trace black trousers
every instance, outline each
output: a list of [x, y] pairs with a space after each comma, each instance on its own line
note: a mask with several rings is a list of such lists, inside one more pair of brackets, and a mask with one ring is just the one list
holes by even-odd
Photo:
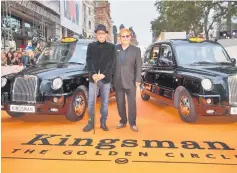
[[127, 89], [126, 89], [122, 87], [117, 87], [115, 88], [117, 104], [117, 107], [120, 118], [121, 118], [120, 123], [127, 124], [127, 120], [126, 103], [125, 94], [127, 95], [128, 107], [128, 117], [130, 126], [136, 125], [136, 86], [133, 87], [135, 88]]

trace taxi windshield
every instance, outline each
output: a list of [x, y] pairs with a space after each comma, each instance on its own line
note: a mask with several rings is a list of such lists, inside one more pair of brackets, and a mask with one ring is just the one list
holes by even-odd
[[177, 61], [179, 65], [202, 64], [231, 64], [231, 61], [227, 53], [226, 52], [220, 45], [208, 43], [184, 43], [175, 46], [175, 50], [177, 55]]
[[85, 64], [86, 62], [86, 58], [87, 46], [86, 44], [72, 43], [63, 43], [59, 44], [53, 44], [48, 47], [45, 48], [39, 57], [36, 63], [37, 64], [48, 64], [53, 63], [51, 64], [64, 63], [72, 63]]

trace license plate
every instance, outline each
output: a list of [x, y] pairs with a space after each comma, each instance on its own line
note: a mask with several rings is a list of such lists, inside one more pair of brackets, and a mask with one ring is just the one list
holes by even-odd
[[35, 107], [34, 106], [30, 106], [16, 105], [10, 105], [10, 111], [15, 112], [19, 112], [34, 113], [35, 111]]
[[230, 111], [230, 114], [233, 115], [237, 115], [237, 107], [232, 107]]

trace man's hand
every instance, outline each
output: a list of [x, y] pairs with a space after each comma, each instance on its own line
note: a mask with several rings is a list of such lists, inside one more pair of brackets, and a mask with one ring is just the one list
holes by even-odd
[[105, 75], [103, 74], [98, 74], [99, 78], [99, 80], [101, 80], [105, 78]]
[[92, 77], [94, 81], [98, 81], [104, 79], [105, 77], [105, 75], [103, 74], [94, 74]]
[[94, 74], [92, 77], [94, 81], [98, 81], [99, 79], [99, 75], [98, 74]]
[[136, 82], [136, 87], [139, 87], [141, 83], [140, 82]]

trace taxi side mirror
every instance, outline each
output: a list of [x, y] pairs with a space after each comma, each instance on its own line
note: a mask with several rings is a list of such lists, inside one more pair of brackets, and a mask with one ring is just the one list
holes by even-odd
[[231, 62], [235, 65], [236, 65], [236, 59], [235, 58], [231, 58]]

